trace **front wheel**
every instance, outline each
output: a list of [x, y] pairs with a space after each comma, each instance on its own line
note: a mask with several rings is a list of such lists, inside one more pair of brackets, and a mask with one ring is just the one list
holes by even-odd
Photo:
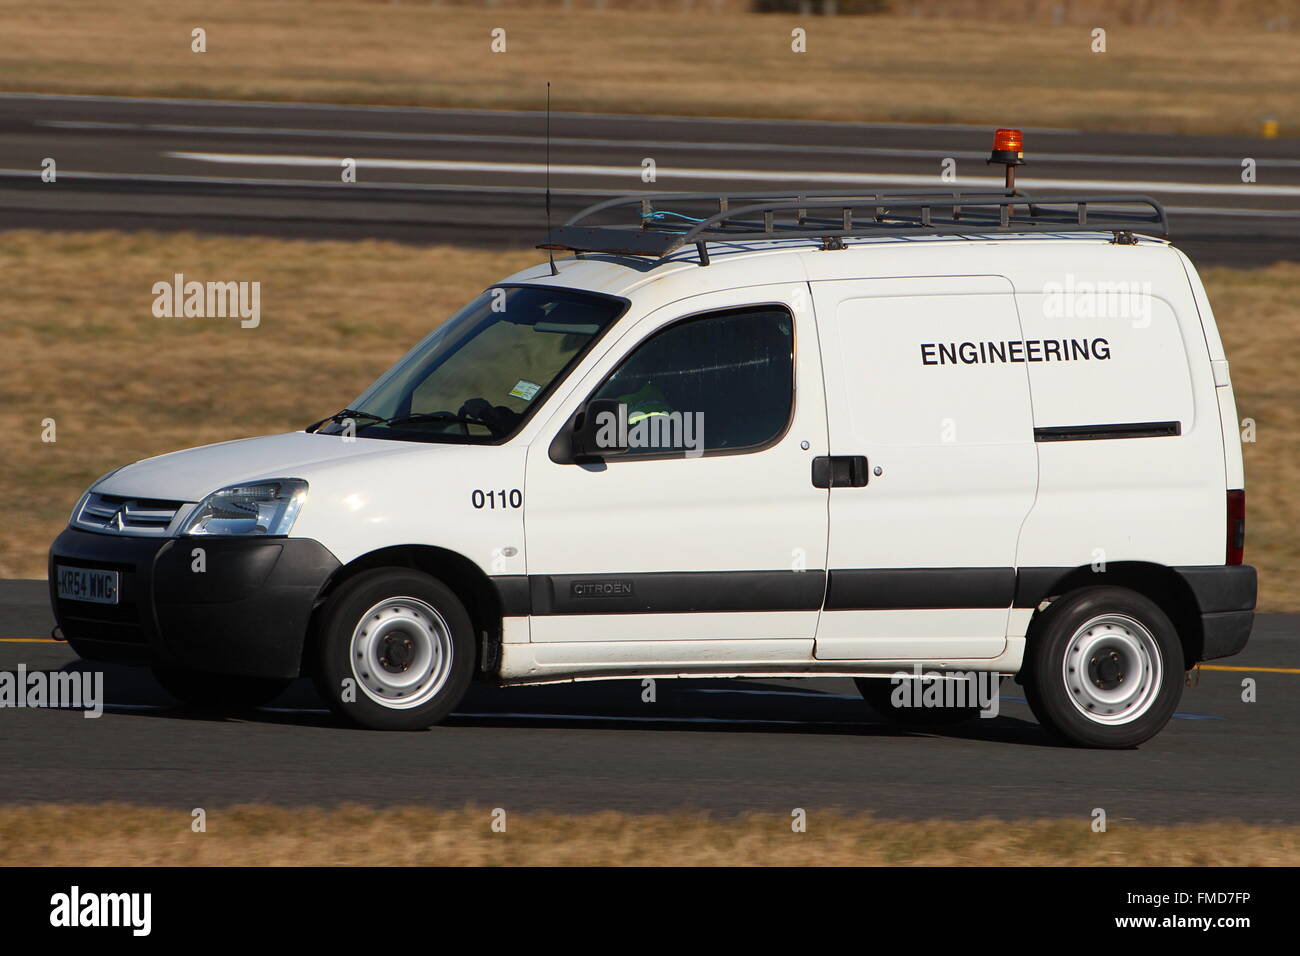
[[319, 692], [337, 713], [364, 727], [383, 730], [423, 730], [444, 719], [462, 699], [472, 679], [475, 654], [474, 628], [461, 602], [446, 585], [422, 573], [405, 569], [385, 568], [365, 572], [345, 583], [329, 600], [324, 611], [319, 644], [319, 659], [314, 678]]
[[1027, 701], [1039, 722], [1053, 734], [1079, 746], [1114, 749], [1137, 746], [1155, 736], [1171, 719], [1181, 698], [1185, 670], [1181, 643], [1169, 618], [1154, 602], [1135, 592], [1119, 587], [1096, 587], [1079, 590], [1057, 600], [1033, 623], [1026, 650], [1024, 681]]

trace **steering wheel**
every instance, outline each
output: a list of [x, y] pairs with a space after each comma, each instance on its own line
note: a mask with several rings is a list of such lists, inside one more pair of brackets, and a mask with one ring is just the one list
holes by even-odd
[[[468, 400], [462, 404], [458, 412], [458, 417], [473, 419], [482, 423], [495, 435], [509, 431], [520, 416], [514, 410], [502, 405], [494, 406], [483, 397], [475, 397]], [[462, 426], [468, 435], [468, 423], [462, 422]]]

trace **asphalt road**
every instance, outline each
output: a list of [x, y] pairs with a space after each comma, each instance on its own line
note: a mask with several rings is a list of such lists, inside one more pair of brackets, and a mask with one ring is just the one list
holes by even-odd
[[[303, 681], [267, 707], [240, 718], [195, 717], [178, 709], [144, 670], [104, 668], [105, 713], [93, 720], [74, 710], [0, 708], [0, 803], [118, 801], [189, 808], [249, 802], [324, 805], [351, 802], [581, 811], [607, 809], [645, 812], [691, 807], [727, 815], [752, 810], [787, 815], [793, 807], [870, 811], [884, 817], [1080, 817], [1104, 807], [1110, 819], [1158, 823], [1211, 819], [1300, 822], [1300, 615], [1261, 615], [1250, 645], [1241, 656], [1215, 663], [1245, 670], [1201, 670], [1199, 685], [1185, 692], [1179, 713], [1163, 733], [1139, 749], [1114, 753], [1057, 747], [1039, 730], [1013, 683], [1004, 683], [1001, 714], [946, 735], [902, 732], [873, 715], [846, 680], [755, 681], [659, 680], [656, 703], [642, 703], [639, 681], [606, 681], [524, 688], [477, 686], [449, 722], [425, 733], [383, 734], [338, 725]], [[0, 670], [88, 668], [63, 644], [42, 640], [52, 626], [44, 581], [0, 581]], [[1257, 681], [1257, 702], [1241, 701], [1242, 679]]]
[[[378, 237], [415, 243], [454, 242], [478, 245], [533, 245], [545, 234], [546, 120], [543, 113], [0, 94], [0, 227], [159, 229], [343, 239]], [[550, 164], [556, 222], [592, 201], [629, 192], [682, 190], [990, 188], [1001, 185], [1001, 167], [986, 167], [991, 131], [981, 127], [743, 120], [555, 113], [551, 119]], [[1174, 240], [1201, 264], [1259, 265], [1300, 256], [1300, 165], [1295, 141], [1152, 134], [1100, 134], [1061, 129], [1028, 129], [1019, 185], [1027, 191], [1146, 193], [1168, 204]], [[956, 183], [943, 183], [938, 176], [944, 158], [956, 160]], [[344, 157], [358, 161], [356, 183], [340, 181]], [[1256, 160], [1257, 182], [1241, 183], [1244, 158]], [[56, 182], [41, 182], [45, 159], [56, 161]], [[656, 182], [642, 182], [643, 160], [655, 162]]]

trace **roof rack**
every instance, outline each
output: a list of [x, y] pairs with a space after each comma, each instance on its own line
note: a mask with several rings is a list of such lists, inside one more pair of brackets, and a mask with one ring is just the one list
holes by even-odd
[[[1112, 231], [1119, 242], [1133, 243], [1132, 231], [1169, 235], [1167, 215], [1159, 202], [1145, 196], [1117, 195], [1032, 196], [1009, 190], [958, 192], [883, 192], [860, 194], [836, 191], [708, 193], [692, 192], [629, 195], [588, 206], [552, 232], [537, 248], [664, 258], [688, 244], [695, 244], [702, 265], [709, 265], [707, 243], [785, 239], [821, 239], [823, 249], [842, 248], [845, 237], [1048, 232], [1077, 231]], [[608, 210], [624, 211], [628, 206], [639, 206], [639, 220], [633, 224], [593, 224], [589, 221]], [[664, 207], [698, 206], [705, 203], [702, 216]]]

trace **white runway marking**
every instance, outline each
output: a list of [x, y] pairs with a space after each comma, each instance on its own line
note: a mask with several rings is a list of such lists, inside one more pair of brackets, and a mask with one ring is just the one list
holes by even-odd
[[[529, 194], [544, 195], [544, 186], [471, 184], [465, 183], [416, 183], [396, 181], [376, 181], [345, 184], [331, 180], [275, 179], [252, 177], [194, 176], [167, 174], [142, 174], [69, 170], [60, 172], [60, 176], [67, 179], [166, 184], [213, 184], [237, 186], [276, 186], [311, 187], [326, 191], [408, 190], [422, 192], [492, 193], [510, 195]], [[1291, 219], [1300, 218], [1300, 209], [1294, 211], [1237, 207], [1188, 207], [1166, 204], [1167, 212], [1185, 215]], [[625, 188], [587, 188], [553, 187], [552, 194], [585, 197], [596, 199], [620, 197], [638, 191]], [[0, 168], [0, 175], [35, 179], [40, 177], [40, 170], [9, 168]]]
[[[453, 115], [493, 118], [503, 116], [541, 119], [546, 114], [537, 110], [487, 109], [339, 104], [283, 101], [254, 101], [72, 94], [28, 93], [0, 93], [0, 100], [174, 105], [192, 108], [213, 107], [252, 108], [274, 110], [305, 110], [331, 112], [402, 113], [428, 116]], [[552, 111], [552, 118], [570, 118], [600, 121], [629, 122], [661, 120], [693, 124], [728, 125], [836, 126], [847, 128], [918, 130], [956, 130], [990, 132], [988, 124], [943, 124], [896, 122], [836, 121], [783, 119], [769, 120], [750, 118], [685, 116], [667, 114], [615, 114], [571, 111]], [[1078, 134], [1081, 130], [1059, 127], [1021, 127], [1026, 134]]]
[[[53, 120], [35, 122], [35, 126], [67, 130], [157, 132], [206, 135], [298, 137], [363, 140], [545, 146], [546, 137], [539, 135], [352, 130], [262, 126], [237, 126]], [[552, 137], [550, 145], [600, 149], [664, 149], [718, 152], [764, 152], [803, 155], [810, 154], [942, 159], [947, 157], [984, 163], [988, 155], [986, 151], [976, 151], [843, 145], [710, 141], [611, 139], [572, 137]], [[1033, 152], [1033, 162], [1061, 162], [1195, 166], [1222, 166], [1239, 171], [1240, 157], [1178, 156]], [[1300, 167], [1300, 159], [1260, 157], [1259, 167]]]
[[[1002, 177], [961, 177], [959, 182], [941, 183], [936, 175], [798, 171], [740, 170], [660, 166], [657, 171], [658, 180], [700, 180], [753, 181], [873, 186], [926, 186], [937, 192], [969, 187], [1002, 188]], [[1080, 189], [1107, 192], [1150, 192], [1215, 195], [1300, 196], [1300, 185], [1276, 185], [1236, 183], [1213, 184], [1164, 181], [1072, 179], [1024, 176], [1017, 183], [1022, 189]], [[357, 158], [357, 169], [399, 169], [451, 172], [542, 175], [548, 170], [545, 164], [531, 163], [377, 158]], [[175, 151], [165, 153], [168, 157], [220, 164], [339, 168], [342, 158], [300, 155], [219, 153]], [[554, 164], [549, 168], [552, 175], [619, 177], [640, 183], [641, 166], [613, 166], [582, 164]]]
[[[323, 190], [394, 190], [476, 192], [514, 194], [545, 194], [544, 186], [418, 183], [400, 182], [361, 182], [345, 184], [337, 180], [272, 179], [253, 177], [196, 176], [165, 174], [148, 174], [63, 170], [59, 170], [60, 179], [112, 182], [116, 181], [165, 185], [211, 185], [312, 187]], [[551, 190], [553, 194], [599, 197], [618, 197], [628, 194], [626, 189], [588, 189], [555, 187]], [[12, 168], [0, 168], [0, 176], [35, 179], [40, 178], [40, 170]]]

